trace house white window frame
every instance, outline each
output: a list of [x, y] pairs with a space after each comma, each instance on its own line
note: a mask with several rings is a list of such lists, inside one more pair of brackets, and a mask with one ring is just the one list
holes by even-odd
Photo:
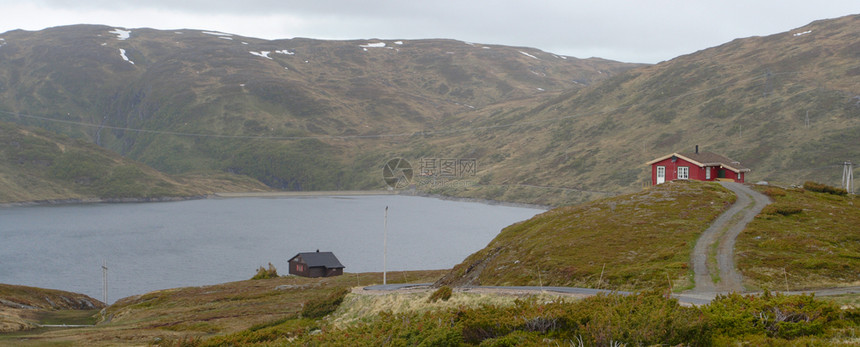
[[[666, 174], [666, 167], [664, 166], [657, 166], [656, 169], [656, 178], [655, 180], [657, 184], [663, 183], [665, 182]], [[660, 182], [660, 178], [663, 178], [663, 182]]]
[[689, 167], [687, 166], [681, 166], [677, 167], [677, 179], [689, 179]]
[[711, 167], [705, 167], [705, 178], [706, 180], [710, 180], [711, 178]]

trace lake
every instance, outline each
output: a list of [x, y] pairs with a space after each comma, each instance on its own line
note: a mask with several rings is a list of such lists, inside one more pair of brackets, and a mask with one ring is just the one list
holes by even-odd
[[470, 254], [484, 247], [506, 226], [529, 218], [544, 211], [538, 209], [444, 200], [422, 197], [386, 195], [368, 196], [289, 198], [231, 198], [152, 203], [93, 204], [0, 208], [0, 283], [23, 285], [71, 291], [102, 299], [102, 262], [106, 261], [108, 269], [108, 301], [161, 289], [215, 284], [250, 279], [259, 267], [272, 263], [281, 275], [288, 274], [288, 260], [299, 252], [332, 251], [346, 267], [345, 272], [382, 272], [383, 266], [384, 210], [388, 206], [388, 271], [442, 269], [451, 268]]

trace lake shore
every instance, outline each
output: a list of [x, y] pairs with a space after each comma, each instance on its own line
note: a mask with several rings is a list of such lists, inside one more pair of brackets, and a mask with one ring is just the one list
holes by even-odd
[[367, 191], [282, 191], [260, 192], [223, 192], [211, 194], [209, 198], [246, 198], [250, 197], [267, 198], [311, 197], [344, 196], [366, 196], [389, 195], [399, 195], [400, 191], [369, 190]]
[[192, 200], [199, 200], [208, 198], [208, 195], [199, 195], [195, 196], [173, 197], [158, 197], [136, 198], [81, 198], [59, 199], [52, 199], [29, 201], [10, 202], [0, 203], [0, 208], [21, 207], [64, 205], [93, 204], [104, 203], [138, 203], [161, 202], [168, 202]]
[[271, 198], [314, 197], [351, 196], [379, 196], [392, 195], [415, 196], [451, 201], [480, 203], [490, 205], [548, 210], [553, 208], [553, 206], [540, 205], [474, 198], [458, 197], [435, 194], [430, 194], [415, 190], [371, 190], [367, 191], [290, 191], [268, 192], [250, 192], [228, 193], [216, 193], [209, 196], [213, 198], [246, 198], [250, 197]]
[[554, 208], [554, 206], [521, 203], [477, 198], [459, 197], [428, 193], [415, 190], [342, 190], [338, 191], [278, 191], [256, 192], [218, 192], [206, 195], [176, 197], [117, 198], [86, 198], [50, 199], [31, 201], [7, 202], [0, 202], [0, 208], [88, 204], [111, 203], [144, 203], [171, 202], [192, 200], [213, 199], [248, 198], [292, 198], [315, 197], [352, 196], [382, 196], [393, 195], [416, 196], [452, 201], [482, 203], [482, 204], [548, 210]]

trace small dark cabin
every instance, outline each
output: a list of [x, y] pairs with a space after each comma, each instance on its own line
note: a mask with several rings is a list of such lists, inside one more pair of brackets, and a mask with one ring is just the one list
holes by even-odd
[[319, 277], [329, 277], [342, 275], [344, 267], [335, 256], [332, 252], [321, 252], [318, 250], [315, 252], [309, 252], [299, 253], [289, 260], [289, 273], [295, 275], [314, 278]]

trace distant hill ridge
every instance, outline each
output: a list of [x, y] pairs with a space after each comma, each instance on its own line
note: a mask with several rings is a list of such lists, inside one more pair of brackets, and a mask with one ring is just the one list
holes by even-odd
[[860, 126], [860, 92], [857, 88], [860, 22], [856, 15], [817, 22], [773, 36], [744, 38], [655, 65], [627, 64], [605, 60], [564, 57], [531, 48], [486, 45], [450, 40], [379, 40], [327, 41], [307, 39], [264, 40], [208, 31], [131, 29], [86, 25], [52, 28], [36, 32], [14, 31], [0, 34], [0, 120], [42, 127], [94, 143], [167, 173], [224, 172], [248, 175], [280, 190], [383, 189], [381, 166], [390, 158], [401, 157], [420, 169], [423, 158], [473, 158], [479, 163], [474, 177], [452, 177], [468, 184], [418, 186], [423, 191], [480, 198], [561, 205], [639, 189], [648, 178], [643, 163], [666, 153], [690, 150], [694, 145], [741, 161], [752, 170], [747, 179], [795, 183], [810, 179], [832, 184], [838, 182], [842, 160], [860, 160]]

